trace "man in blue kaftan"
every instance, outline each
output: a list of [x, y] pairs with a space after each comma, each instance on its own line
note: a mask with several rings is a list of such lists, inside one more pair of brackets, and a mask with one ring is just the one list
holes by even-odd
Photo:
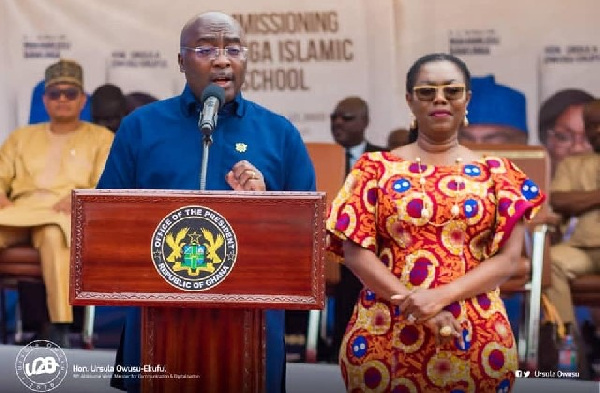
[[[181, 95], [141, 107], [122, 120], [98, 187], [105, 189], [166, 189], [199, 190], [203, 151], [203, 136], [197, 125], [202, 106], [200, 99], [205, 88], [213, 83], [225, 89], [225, 104], [219, 109], [217, 126], [212, 135], [213, 139], [208, 160], [206, 182], [206, 190], [295, 191], [311, 191], [315, 189], [314, 169], [299, 132], [287, 119], [243, 98], [240, 92], [246, 69], [246, 52], [244, 34], [238, 23], [227, 15], [215, 11], [193, 17], [183, 28], [181, 34], [181, 48], [178, 57], [180, 69], [186, 76], [187, 84]], [[268, 310], [266, 314], [267, 336], [266, 354], [267, 364], [266, 391], [270, 393], [285, 392], [284, 311]], [[132, 308], [127, 319], [120, 351], [123, 365], [140, 365], [140, 313], [138, 308]], [[130, 392], [139, 391], [140, 378], [125, 378], [123, 388]]]

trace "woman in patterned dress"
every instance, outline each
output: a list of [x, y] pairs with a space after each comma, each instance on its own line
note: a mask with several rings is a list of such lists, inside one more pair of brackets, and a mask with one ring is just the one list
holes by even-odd
[[504, 158], [480, 156], [457, 142], [458, 129], [466, 122], [465, 113], [471, 94], [469, 87], [470, 74], [465, 64], [458, 58], [445, 54], [431, 54], [418, 59], [406, 75], [406, 100], [417, 122], [411, 126], [414, 142], [389, 152], [365, 153], [355, 165], [333, 203], [327, 223], [329, 234], [329, 250], [344, 258], [344, 263], [360, 278], [364, 285], [345, 334], [339, 358], [342, 373], [348, 392], [509, 392], [512, 386], [517, 362], [516, 343], [498, 289], [499, 284], [510, 277], [521, 254], [524, 232], [523, 218], [531, 219], [544, 199], [544, 194], [513, 164]]

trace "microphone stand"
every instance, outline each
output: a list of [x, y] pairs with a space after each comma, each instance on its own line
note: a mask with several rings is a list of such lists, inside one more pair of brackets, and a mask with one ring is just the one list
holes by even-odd
[[202, 130], [203, 134], [203, 156], [201, 165], [200, 188], [201, 192], [206, 190], [206, 182], [207, 170], [209, 151], [210, 146], [213, 142], [212, 137], [212, 133], [210, 129], [206, 131]]

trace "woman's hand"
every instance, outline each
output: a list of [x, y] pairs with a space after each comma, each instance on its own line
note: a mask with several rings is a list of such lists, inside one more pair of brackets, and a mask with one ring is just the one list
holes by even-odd
[[417, 288], [413, 290], [404, 296], [400, 295], [395, 295], [391, 297], [392, 303], [397, 304], [400, 308], [401, 312], [406, 316], [408, 320], [415, 321], [424, 321], [439, 313], [446, 305], [444, 302], [444, 298], [438, 288], [426, 289]]
[[440, 346], [453, 341], [454, 339], [458, 339], [461, 348], [464, 348], [464, 340], [462, 334], [462, 328], [458, 320], [448, 311], [443, 310], [425, 321], [424, 324], [430, 328], [435, 336], [436, 340], [436, 346]]

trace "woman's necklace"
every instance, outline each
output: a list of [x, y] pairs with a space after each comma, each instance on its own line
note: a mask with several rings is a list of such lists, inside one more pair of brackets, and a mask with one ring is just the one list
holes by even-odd
[[421, 190], [423, 205], [421, 211], [421, 217], [427, 219], [427, 222], [435, 226], [444, 226], [449, 222], [455, 220], [460, 215], [459, 198], [460, 190], [466, 187], [465, 181], [461, 175], [461, 166], [462, 158], [456, 158], [456, 176], [454, 180], [456, 188], [454, 198], [454, 202], [450, 210], [451, 216], [449, 219], [442, 223], [435, 223], [430, 221], [434, 213], [428, 209], [425, 202], [427, 199], [427, 194], [425, 189], [426, 179], [423, 173], [422, 165], [420, 157], [416, 157], [419, 174], [419, 182]]

